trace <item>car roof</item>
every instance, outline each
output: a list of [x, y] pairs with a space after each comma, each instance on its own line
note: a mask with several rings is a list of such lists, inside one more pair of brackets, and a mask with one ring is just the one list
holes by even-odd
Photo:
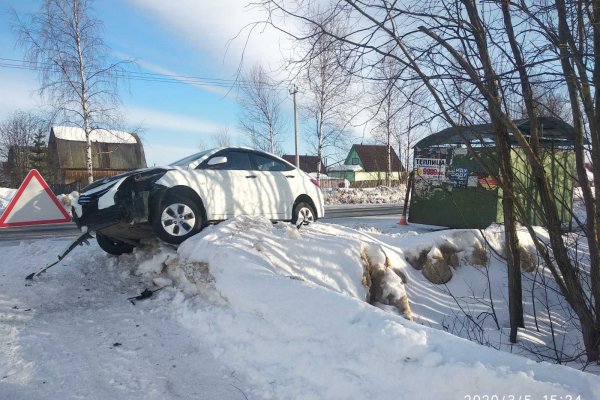
[[232, 150], [243, 150], [251, 153], [262, 154], [271, 157], [273, 157], [282, 162], [289, 165], [294, 168], [296, 168], [294, 164], [290, 163], [282, 158], [276, 155], [260, 150], [254, 149], [250, 147], [246, 146], [227, 146], [223, 147], [219, 147], [212, 149], [207, 150], [207, 153], [201, 158], [189, 164], [190, 167], [194, 168], [196, 167], [208, 158], [214, 155], [219, 152], [223, 151]]

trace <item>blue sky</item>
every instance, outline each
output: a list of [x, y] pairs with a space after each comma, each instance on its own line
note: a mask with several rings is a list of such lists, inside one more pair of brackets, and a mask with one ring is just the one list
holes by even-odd
[[[246, 9], [246, 0], [180, 0], [176, 1], [154, 0], [96, 0], [94, 15], [104, 23], [104, 39], [117, 58], [137, 60], [136, 71], [233, 80], [241, 59], [241, 50], [244, 45], [245, 37], [230, 41], [245, 25], [260, 18], [256, 11]], [[246, 140], [238, 131], [238, 108], [235, 91], [229, 92], [221, 87], [200, 87], [182, 83], [166, 83], [129, 80], [121, 83], [120, 92], [128, 127], [142, 127], [148, 165], [167, 163], [192, 153], [202, 146], [208, 148], [213, 146], [212, 134], [219, 128], [228, 127], [236, 143], [245, 144]], [[0, 120], [18, 109], [27, 110], [43, 107], [43, 103], [36, 93], [39, 83], [36, 72], [0, 67]], [[249, 67], [259, 61], [271, 70], [280, 66], [282, 52], [289, 44], [277, 32], [266, 30], [253, 34], [246, 49], [244, 65]], [[15, 45], [16, 37], [11, 29], [11, 7], [24, 16], [37, 10], [40, 4], [39, 0], [0, 0], [0, 58], [22, 60], [24, 51]], [[290, 122], [283, 148], [286, 153], [293, 153], [293, 126]], [[292, 122], [292, 103], [286, 89], [282, 87], [284, 111]], [[308, 150], [308, 146], [301, 140], [301, 154]]]

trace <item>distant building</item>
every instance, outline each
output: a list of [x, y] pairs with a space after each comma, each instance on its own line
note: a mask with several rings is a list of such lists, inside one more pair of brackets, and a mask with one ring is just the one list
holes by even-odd
[[5, 184], [10, 187], [18, 187], [24, 179], [29, 171], [32, 167], [33, 151], [33, 146], [15, 145], [10, 145], [7, 155], [7, 159], [3, 167], [3, 172]]
[[[91, 133], [92, 151], [92, 164], [94, 179], [99, 179], [108, 176], [112, 176], [135, 169], [146, 167], [145, 155], [141, 141], [136, 134], [112, 130], [96, 129]], [[48, 142], [48, 163], [53, 176], [48, 179], [59, 184], [70, 184], [76, 182], [87, 183], [86, 156], [86, 143], [84, 130], [76, 127], [54, 126], [51, 130]]]
[[[318, 156], [300, 155], [299, 158], [299, 165], [300, 169], [306, 173], [316, 173], [319, 165], [319, 160]], [[294, 165], [296, 163], [295, 159], [295, 155], [283, 155], [282, 158], [287, 161]], [[326, 169], [322, 162], [320, 162], [321, 168], [320, 170], [321, 174], [326, 174]]]
[[[350, 150], [344, 164], [335, 165], [328, 168], [328, 176], [338, 178], [348, 179], [352, 186], [369, 186], [385, 184], [387, 169], [387, 146], [383, 145], [362, 145], [354, 144]], [[394, 149], [390, 147], [391, 177], [391, 181], [399, 181], [404, 171], [404, 169]]]

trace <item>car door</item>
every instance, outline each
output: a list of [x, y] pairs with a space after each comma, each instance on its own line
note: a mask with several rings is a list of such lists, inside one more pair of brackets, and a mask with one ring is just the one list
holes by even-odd
[[[199, 173], [203, 174], [206, 184], [204, 188], [207, 202], [205, 206], [216, 219], [224, 219], [239, 215], [251, 215], [255, 214], [258, 191], [256, 177], [253, 173], [248, 151], [234, 149], [236, 150], [224, 150], [216, 153], [197, 167]], [[211, 165], [211, 160], [219, 157], [225, 157], [226, 161], [222, 163]]]
[[270, 218], [275, 219], [287, 219], [291, 218], [291, 211], [295, 197], [294, 196], [296, 190], [294, 188], [297, 184], [298, 178], [295, 168], [284, 162], [276, 158], [264, 153], [253, 152], [251, 155], [251, 160], [257, 176], [258, 190], [257, 212]]

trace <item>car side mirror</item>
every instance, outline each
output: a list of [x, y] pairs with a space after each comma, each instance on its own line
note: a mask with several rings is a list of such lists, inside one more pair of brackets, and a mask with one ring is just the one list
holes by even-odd
[[227, 157], [223, 156], [217, 156], [219, 157], [214, 157], [209, 160], [208, 159], [207, 165], [209, 166], [213, 166], [227, 163], [228, 160]]

